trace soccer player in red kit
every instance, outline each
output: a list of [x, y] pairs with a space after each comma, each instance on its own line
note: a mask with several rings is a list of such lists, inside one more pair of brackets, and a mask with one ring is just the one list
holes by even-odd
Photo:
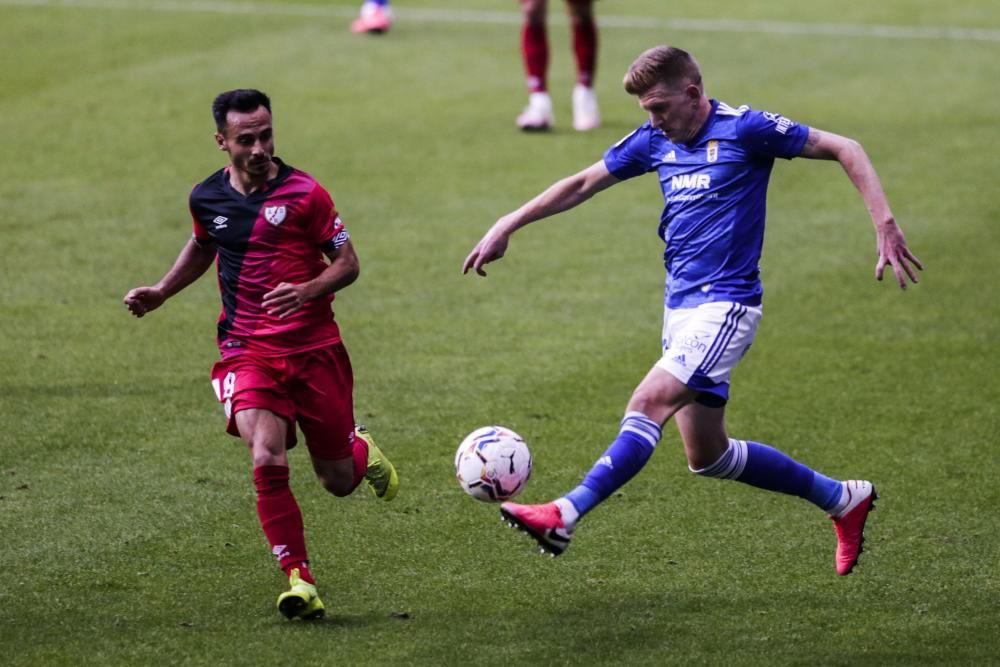
[[141, 318], [200, 277], [216, 259], [223, 309], [217, 324], [221, 358], [212, 369], [212, 384], [228, 418], [227, 431], [245, 441], [252, 458], [259, 519], [276, 558], [290, 580], [290, 589], [278, 596], [277, 609], [288, 618], [316, 619], [325, 614], [308, 561], [301, 512], [289, 485], [288, 450], [296, 444], [296, 423], [303, 432], [316, 475], [325, 488], [336, 496], [347, 496], [365, 479], [377, 496], [390, 501], [397, 493], [399, 481], [394, 467], [353, 418], [353, 371], [330, 306], [336, 292], [356, 281], [360, 266], [349, 236], [328, 193], [312, 177], [275, 158], [270, 99], [258, 90], [239, 89], [222, 93], [212, 102], [218, 148], [228, 154], [230, 164], [194, 187], [189, 200], [194, 232], [172, 267], [157, 284], [129, 290], [123, 301], [132, 314]]
[[[547, 34], [547, 23], [548, 0], [520, 0], [523, 18], [521, 37], [521, 50], [529, 91], [529, 102], [517, 119], [517, 126], [524, 131], [548, 131], [554, 123], [553, 109], [547, 86], [547, 76], [549, 61], [549, 46]], [[573, 127], [579, 131], [590, 131], [600, 126], [600, 115], [593, 83], [597, 62], [598, 30], [594, 19], [593, 6], [594, 0], [566, 0], [572, 34], [572, 43], [576, 67], [576, 84], [572, 93]]]

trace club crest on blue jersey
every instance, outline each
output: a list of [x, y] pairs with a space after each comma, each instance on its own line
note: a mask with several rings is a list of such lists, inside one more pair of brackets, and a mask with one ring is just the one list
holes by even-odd
[[279, 206], [267, 206], [264, 210], [264, 215], [267, 222], [275, 226], [280, 225], [284, 220], [286, 216], [286, 208], [283, 204]]
[[710, 140], [707, 144], [707, 157], [706, 155], [707, 162], [712, 163], [716, 162], [718, 160], [719, 150], [719, 142], [716, 140]]

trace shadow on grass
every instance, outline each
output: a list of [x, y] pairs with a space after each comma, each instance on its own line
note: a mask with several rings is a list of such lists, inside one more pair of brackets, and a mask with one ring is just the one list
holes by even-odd
[[[28, 384], [8, 383], [0, 384], [0, 391], [9, 399], [74, 399], [72, 400], [119, 398], [137, 396], [162, 396], [171, 392], [190, 390], [193, 384], [190, 378], [180, 380], [144, 381], [140, 383], [110, 382], [63, 382], [44, 384]], [[210, 388], [205, 392], [206, 400], [212, 396]], [[207, 379], [202, 385], [208, 386]]]
[[[984, 646], [969, 646], [966, 629], [953, 628], [939, 621], [920, 627], [893, 608], [877, 609], [860, 621], [855, 606], [836, 595], [800, 593], [729, 595], [679, 589], [664, 581], [662, 593], [631, 594], [617, 590], [593, 591], [562, 599], [556, 591], [534, 591], [538, 602], [512, 616], [491, 614], [487, 611], [445, 624], [452, 628], [445, 642], [456, 655], [470, 655], [488, 643], [491, 659], [514, 664], [617, 664], [640, 665], [687, 664], [727, 664], [734, 660], [742, 664], [918, 665], [958, 659], [974, 665], [989, 655]], [[418, 662], [441, 656], [442, 645], [409, 648], [408, 657]]]
[[324, 618], [310, 621], [295, 620], [289, 621], [283, 618], [278, 619], [278, 623], [286, 625], [294, 631], [318, 632], [336, 630], [364, 630], [382, 626], [391, 623], [405, 623], [407, 620], [397, 620], [387, 613], [373, 611], [365, 613], [345, 613], [341, 611], [335, 611], [331, 614], [329, 610]]

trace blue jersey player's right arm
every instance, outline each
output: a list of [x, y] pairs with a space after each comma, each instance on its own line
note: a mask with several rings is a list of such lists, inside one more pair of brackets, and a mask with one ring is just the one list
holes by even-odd
[[609, 172], [606, 163], [602, 160], [581, 171], [557, 182], [516, 210], [500, 218], [487, 232], [470, 253], [463, 264], [463, 273], [467, 273], [470, 268], [475, 270], [480, 276], [485, 276], [484, 264], [503, 258], [511, 234], [518, 229], [532, 222], [551, 216], [579, 205], [594, 195], [621, 181]]

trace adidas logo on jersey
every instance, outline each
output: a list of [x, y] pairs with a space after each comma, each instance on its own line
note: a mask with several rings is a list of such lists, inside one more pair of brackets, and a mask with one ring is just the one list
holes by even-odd
[[676, 162], [677, 159], [675, 150], [671, 150], [662, 157], [664, 162]]

